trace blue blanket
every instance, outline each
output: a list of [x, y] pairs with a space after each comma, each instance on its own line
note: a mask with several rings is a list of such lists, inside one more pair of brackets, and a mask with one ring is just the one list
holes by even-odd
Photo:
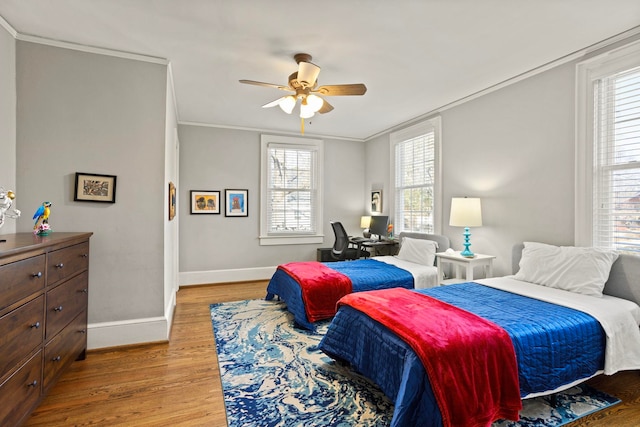
[[[358, 259], [360, 260], [325, 263], [326, 266], [349, 277], [352, 283], [353, 292], [357, 292], [398, 287], [414, 289], [414, 280], [411, 273], [398, 267], [373, 259]], [[294, 316], [296, 323], [305, 328], [315, 331], [315, 325], [308, 321], [300, 287], [297, 281], [279, 268], [271, 278], [267, 288], [267, 300], [273, 299], [276, 295], [287, 304], [287, 308]]]
[[[597, 320], [582, 312], [473, 283], [467, 283], [422, 290], [416, 290], [457, 306], [492, 321], [507, 331], [513, 342], [518, 364], [521, 395], [551, 390], [576, 380], [588, 378], [604, 366], [605, 335]], [[389, 330], [362, 313], [344, 305], [337, 313], [319, 347], [331, 357], [348, 362], [358, 371], [378, 384], [388, 397], [396, 402], [392, 426], [440, 426], [442, 422], [424, 367], [412, 349]]]

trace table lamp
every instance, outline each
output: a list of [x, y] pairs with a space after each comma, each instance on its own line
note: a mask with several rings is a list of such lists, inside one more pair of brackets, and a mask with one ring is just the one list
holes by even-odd
[[464, 198], [452, 198], [451, 203], [450, 226], [454, 226], [465, 227], [463, 235], [465, 239], [463, 244], [464, 249], [460, 254], [461, 256], [470, 258], [474, 257], [474, 253], [469, 248], [471, 244], [470, 241], [470, 236], [469, 227], [483, 226], [482, 225], [481, 202], [479, 198], [462, 197]]
[[371, 216], [361, 216], [360, 228], [364, 229], [363, 232], [363, 236], [367, 238], [369, 238], [371, 235], [369, 228], [370, 228]]

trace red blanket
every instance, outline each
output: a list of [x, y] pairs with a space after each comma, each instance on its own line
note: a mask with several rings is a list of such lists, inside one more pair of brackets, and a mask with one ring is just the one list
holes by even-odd
[[350, 294], [339, 300], [338, 305], [346, 304], [366, 314], [391, 330], [409, 344], [420, 358], [428, 374], [432, 388], [441, 412], [444, 426], [488, 426], [495, 420], [503, 418], [517, 420], [522, 407], [519, 388], [517, 362], [512, 342], [507, 332], [493, 323], [466, 311], [431, 297], [401, 288], [391, 289]]
[[336, 304], [339, 299], [352, 292], [352, 284], [350, 279], [345, 275], [330, 268], [319, 262], [293, 262], [278, 266], [278, 268], [286, 272], [298, 282], [302, 291], [302, 298], [306, 308], [307, 319], [312, 322], [333, 317], [336, 313]]

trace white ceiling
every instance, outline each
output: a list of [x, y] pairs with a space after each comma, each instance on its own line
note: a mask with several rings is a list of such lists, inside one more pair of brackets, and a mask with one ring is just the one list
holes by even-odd
[[298, 69], [292, 54], [305, 51], [313, 56], [313, 62], [321, 67], [319, 84], [365, 83], [369, 89], [364, 96], [326, 98], [335, 108], [332, 112], [312, 118], [306, 125], [306, 134], [365, 139], [495, 85], [627, 31], [636, 33], [640, 24], [640, 0], [325, 0], [320, 1], [260, 0], [0, 0], [0, 15], [18, 34], [19, 39], [33, 40], [32, 36], [167, 59], [172, 67], [179, 121], [205, 124], [296, 133], [301, 127], [297, 115], [287, 115], [278, 108], [262, 109], [262, 105], [287, 93], [275, 89], [239, 84], [240, 78], [286, 85], [288, 75]]

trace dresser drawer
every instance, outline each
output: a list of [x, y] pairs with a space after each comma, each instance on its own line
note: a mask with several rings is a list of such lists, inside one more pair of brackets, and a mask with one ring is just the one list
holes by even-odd
[[18, 362], [33, 351], [36, 347], [42, 343], [44, 327], [44, 295], [37, 298], [18, 308], [12, 311], [0, 318], [0, 355], [0, 378]]
[[1, 266], [0, 267], [0, 310], [25, 297], [35, 292], [44, 288], [45, 280], [45, 256], [41, 255]]
[[47, 284], [50, 285], [54, 284], [81, 271], [88, 269], [89, 257], [89, 243], [87, 242], [50, 252], [47, 265]]
[[42, 372], [42, 351], [40, 350], [21, 367], [8, 379], [0, 386], [0, 424], [2, 426], [12, 426], [19, 425], [23, 419], [39, 400], [41, 392]]
[[46, 345], [45, 349], [43, 390], [47, 390], [50, 385], [52, 385], [63, 369], [73, 362], [86, 348], [86, 312], [82, 312], [65, 328]]
[[81, 312], [86, 310], [88, 302], [88, 270], [74, 277], [62, 284], [47, 292], [46, 327], [45, 339], [48, 340], [53, 337]]

